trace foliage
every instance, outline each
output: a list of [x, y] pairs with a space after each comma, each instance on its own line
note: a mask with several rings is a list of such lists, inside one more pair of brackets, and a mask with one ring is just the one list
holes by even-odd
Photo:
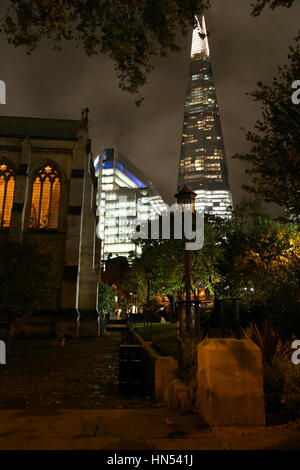
[[162, 305], [155, 299], [150, 299], [149, 303], [144, 305], [143, 309], [148, 317], [154, 323], [159, 323], [161, 322], [162, 312], [161, 313]]
[[246, 198], [242, 199], [239, 203], [234, 206], [233, 215], [235, 222], [243, 226], [251, 226], [252, 223], [260, 217], [263, 218], [267, 218], [267, 214], [262, 207], [262, 202], [260, 199], [251, 197], [252, 198]]
[[266, 85], [261, 82], [258, 83], [258, 89], [249, 95], [262, 105], [262, 116], [255, 126], [255, 131], [246, 133], [246, 138], [252, 145], [250, 153], [243, 155], [236, 155], [232, 157], [248, 162], [251, 166], [245, 171], [251, 178], [251, 185], [243, 185], [244, 190], [263, 198], [267, 202], [273, 202], [285, 208], [287, 217], [292, 220], [296, 220], [300, 215], [300, 141], [299, 136], [300, 106], [296, 106], [292, 101], [292, 84], [300, 75], [300, 32], [288, 55], [289, 63], [278, 70], [278, 77], [274, 78], [271, 85]]
[[299, 412], [300, 400], [300, 370], [299, 366], [294, 365], [290, 360], [285, 367], [284, 372], [284, 380], [283, 391], [282, 402], [285, 408], [294, 413]]
[[274, 222], [270, 219], [258, 217], [251, 224], [245, 225], [236, 224], [234, 220], [221, 244], [223, 255], [218, 267], [221, 281], [218, 288], [220, 293], [227, 293], [233, 296], [237, 295], [242, 297], [249, 303], [263, 303], [274, 298], [274, 308], [281, 309], [280, 305], [276, 305], [276, 300], [280, 291], [289, 292], [290, 300], [297, 300], [299, 289], [300, 236], [297, 226], [280, 222]]
[[[249, 206], [249, 215], [245, 218], [237, 212], [232, 220], [221, 220], [211, 216], [205, 219], [205, 241], [202, 250], [191, 252], [191, 268], [192, 288], [196, 289], [199, 285], [204, 285], [211, 290], [216, 299], [224, 297], [239, 297], [244, 326], [251, 321], [257, 322], [260, 326], [265, 318], [271, 318], [283, 337], [289, 337], [291, 333], [300, 334], [300, 305], [299, 301], [300, 283], [300, 233], [297, 225], [269, 219], [259, 215]], [[173, 295], [184, 296], [184, 251], [183, 242], [179, 240], [147, 240], [141, 242], [142, 250], [141, 257], [133, 260], [130, 278], [131, 289], [138, 292], [140, 300], [146, 298], [146, 288], [145, 269], [150, 267], [153, 273], [151, 288], [151, 296]]]
[[280, 412], [282, 406], [283, 392], [285, 380], [285, 369], [282, 361], [278, 357], [277, 360], [273, 359], [271, 363], [263, 363], [263, 382], [265, 397], [265, 403], [266, 413], [275, 413]]
[[123, 295], [125, 296], [119, 298], [118, 303], [120, 308], [123, 315], [126, 315], [128, 309], [130, 304], [130, 300], [128, 296], [127, 295]]
[[49, 38], [56, 49], [61, 48], [62, 40], [74, 40], [78, 44], [82, 45], [88, 56], [101, 53], [107, 53], [115, 62], [121, 89], [131, 92], [137, 92], [139, 87], [145, 83], [146, 79], [152, 68], [151, 59], [156, 56], [165, 57], [171, 52], [180, 50], [176, 37], [178, 29], [183, 35], [187, 35], [194, 23], [194, 16], [208, 6], [209, 0], [138, 0], [130, 0], [123, 2], [116, 0], [87, 0], [83, 1], [71, 0], [45, 0], [38, 2], [34, 0], [10, 0], [8, 4], [2, 22], [2, 31], [7, 35], [9, 42], [15, 46], [24, 45], [29, 52], [35, 49], [44, 37]]
[[259, 346], [262, 352], [263, 360], [267, 362], [267, 363], [271, 363], [276, 353], [280, 339], [278, 330], [273, 330], [271, 321], [265, 319], [262, 330], [260, 330], [255, 323], [251, 323], [247, 330], [242, 330], [245, 336], [249, 339], [253, 340], [253, 342]]
[[269, 7], [273, 10], [277, 7], [281, 6], [290, 8], [293, 4], [295, 0], [257, 0], [254, 2], [252, 2], [253, 9], [252, 12], [253, 16], [259, 16], [265, 7]]
[[264, 390], [267, 395], [267, 403], [271, 407], [270, 411], [279, 411], [282, 406], [288, 411], [295, 415], [300, 402], [300, 368], [292, 363], [291, 358], [291, 340], [289, 340], [284, 343], [279, 342], [277, 348], [276, 352], [270, 362], [263, 361]]
[[138, 296], [141, 301], [145, 303], [147, 296], [147, 281], [145, 277], [145, 269], [151, 269], [152, 273], [150, 296], [154, 296], [157, 294], [173, 294], [174, 290], [181, 289], [183, 286], [183, 248], [181, 248], [182, 243], [179, 241], [165, 240], [167, 241], [159, 241], [153, 240], [143, 244], [141, 257], [133, 259], [132, 269], [129, 282], [133, 290], [138, 292]]
[[30, 315], [41, 309], [42, 303], [48, 300], [51, 294], [51, 288], [49, 274], [51, 267], [51, 259], [49, 255], [41, 254], [36, 247], [25, 243], [11, 242], [6, 242], [1, 244], [0, 257], [0, 283], [1, 287], [0, 294], [0, 309], [3, 314], [7, 314], [12, 318], [19, 316]]
[[[51, 40], [54, 48], [59, 50], [64, 40], [72, 40], [83, 47], [88, 56], [101, 53], [107, 53], [115, 62], [115, 66], [121, 89], [135, 93], [146, 82], [147, 76], [153, 68], [152, 59], [156, 56], [165, 57], [171, 52], [180, 50], [177, 41], [178, 32], [187, 35], [195, 22], [194, 18], [195, 14], [201, 14], [210, 4], [210, 0], [130, 0], [122, 2], [115, 0], [86, 0], [82, 1], [74, 0], [2, 0], [1, 4], [0, 30], [7, 36], [8, 42], [16, 46], [24, 45], [29, 53], [36, 49], [44, 38]], [[280, 5], [290, 7], [294, 0], [258, 0], [252, 2], [253, 13], [256, 17], [265, 6], [274, 8]]]
[[259, 346], [262, 352], [263, 366], [264, 390], [268, 395], [267, 400], [268, 407], [271, 407], [270, 411], [279, 411], [281, 403], [288, 411], [295, 412], [300, 402], [300, 368], [294, 365], [291, 360], [291, 347], [294, 337], [292, 337], [283, 343], [280, 339], [279, 330], [274, 330], [270, 321], [266, 320], [260, 330], [256, 324], [251, 324], [247, 330], [243, 330], [246, 337], [250, 339]]
[[232, 231], [227, 233], [226, 238], [222, 243], [223, 255], [218, 267], [220, 275], [220, 282], [218, 286], [218, 295], [239, 296], [241, 300], [241, 306], [248, 308], [248, 320], [253, 321], [261, 325], [265, 318], [270, 318], [279, 329], [282, 337], [287, 339], [292, 333], [297, 334], [300, 330], [300, 305], [299, 301], [300, 283], [300, 234], [297, 226], [264, 218], [259, 218], [247, 225], [233, 225]]
[[[176, 291], [183, 296], [184, 286], [184, 241], [171, 239], [169, 240], [143, 240], [138, 242], [142, 249], [141, 257], [133, 259], [130, 281], [133, 290], [137, 291], [140, 299], [146, 299], [146, 287], [145, 270], [150, 268], [152, 272], [151, 291], [151, 295], [173, 295]], [[206, 216], [205, 225], [205, 237], [203, 249], [199, 250], [191, 251], [191, 274], [192, 290], [197, 289], [199, 285], [204, 285], [213, 293], [214, 284], [218, 282], [218, 273], [215, 269], [220, 255], [220, 249], [219, 244], [229, 222], [216, 217]]]
[[98, 290], [98, 304], [99, 312], [102, 314], [110, 312], [114, 310], [115, 300], [115, 295], [113, 290], [108, 284], [104, 283], [99, 283]]

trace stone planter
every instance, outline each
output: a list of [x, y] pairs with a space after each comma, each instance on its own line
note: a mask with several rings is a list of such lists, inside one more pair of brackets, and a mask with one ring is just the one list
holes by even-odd
[[222, 339], [217, 338], [205, 340], [198, 345], [197, 391], [196, 402], [196, 409], [211, 426], [265, 426], [265, 416], [261, 351], [251, 340], [238, 340], [230, 338]]

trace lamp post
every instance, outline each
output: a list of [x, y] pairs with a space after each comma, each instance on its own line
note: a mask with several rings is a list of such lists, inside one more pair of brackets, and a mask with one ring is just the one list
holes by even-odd
[[137, 313], [137, 297], [138, 293], [136, 291], [134, 294], [134, 313]]
[[[148, 341], [152, 339], [152, 315], [151, 313], [150, 326], [150, 335], [149, 332], [149, 314], [150, 294], [150, 286], [152, 278], [152, 272], [150, 268], [146, 268], [145, 271], [145, 277], [147, 281], [147, 305], [146, 310], [147, 308], [147, 312], [146, 319], [147, 327], [146, 329], [145, 320], [145, 313], [144, 316], [144, 338], [148, 340]], [[146, 331], [147, 329], [147, 335], [146, 333], [145, 329]]]
[[[188, 334], [191, 334], [191, 266], [190, 251], [184, 248], [185, 258], [185, 280], [186, 302], [186, 330]], [[175, 195], [178, 205], [180, 205], [182, 213], [189, 212], [195, 213], [195, 203], [196, 193], [195, 193], [185, 186]]]

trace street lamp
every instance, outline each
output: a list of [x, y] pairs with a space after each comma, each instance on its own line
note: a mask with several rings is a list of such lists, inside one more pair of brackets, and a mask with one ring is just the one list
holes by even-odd
[[[186, 330], [188, 334], [191, 334], [191, 268], [190, 251], [185, 248], [184, 250], [185, 254], [185, 280], [186, 302]], [[195, 213], [195, 202], [196, 194], [184, 185], [182, 189], [175, 195], [177, 202], [180, 205], [182, 213], [189, 212]]]
[[184, 185], [182, 189], [177, 193], [175, 195], [176, 200], [177, 198], [177, 203], [180, 205], [182, 212], [186, 211], [190, 211], [195, 214], [195, 199], [197, 195], [197, 194], [192, 191], [185, 185]]
[[145, 313], [144, 314], [144, 338], [148, 340], [151, 340], [152, 336], [152, 315], [151, 313], [150, 326], [150, 336], [149, 333], [149, 317], [150, 297], [150, 286], [152, 278], [152, 271], [150, 268], [146, 268], [145, 271], [145, 277], [147, 281], [147, 317], [146, 315], [147, 323], [147, 334], [146, 336]]

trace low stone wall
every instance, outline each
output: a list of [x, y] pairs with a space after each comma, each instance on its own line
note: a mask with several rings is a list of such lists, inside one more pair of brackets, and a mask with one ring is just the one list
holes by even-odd
[[[15, 334], [16, 338], [62, 338], [65, 336], [75, 338], [84, 336], [91, 337], [97, 337], [100, 333], [100, 329], [98, 315], [97, 311], [84, 311], [79, 315], [75, 309], [70, 309], [70, 311], [53, 312], [40, 314], [36, 314], [31, 316], [17, 318]], [[7, 322], [8, 320], [6, 316], [0, 316], [0, 338], [6, 338]]]
[[[36, 315], [23, 318], [21, 317], [17, 319], [15, 327], [15, 336], [18, 338], [48, 338], [55, 337], [56, 327], [56, 318], [51, 315]], [[6, 338], [7, 328], [7, 317], [0, 317], [0, 338]]]
[[182, 383], [176, 376], [176, 372], [178, 368], [178, 363], [173, 357], [167, 356], [161, 356], [152, 346], [152, 342], [147, 342], [135, 331], [130, 326], [129, 329], [131, 333], [142, 347], [143, 353], [143, 360], [145, 372], [145, 377], [148, 390], [155, 400], [170, 408], [181, 408], [187, 410], [192, 407], [194, 393], [191, 386], [189, 387]]
[[130, 327], [131, 332], [142, 347], [146, 376], [146, 381], [151, 390], [155, 400], [170, 408], [180, 408], [187, 411], [192, 409], [200, 414], [211, 426], [225, 426], [229, 425], [246, 426], [265, 426], [265, 416], [261, 351], [251, 340], [221, 339], [208, 339], [198, 344], [198, 360], [197, 377], [187, 385], [181, 382], [175, 375], [179, 365], [174, 358], [162, 356], [153, 348], [151, 342], [145, 342], [141, 336]]

